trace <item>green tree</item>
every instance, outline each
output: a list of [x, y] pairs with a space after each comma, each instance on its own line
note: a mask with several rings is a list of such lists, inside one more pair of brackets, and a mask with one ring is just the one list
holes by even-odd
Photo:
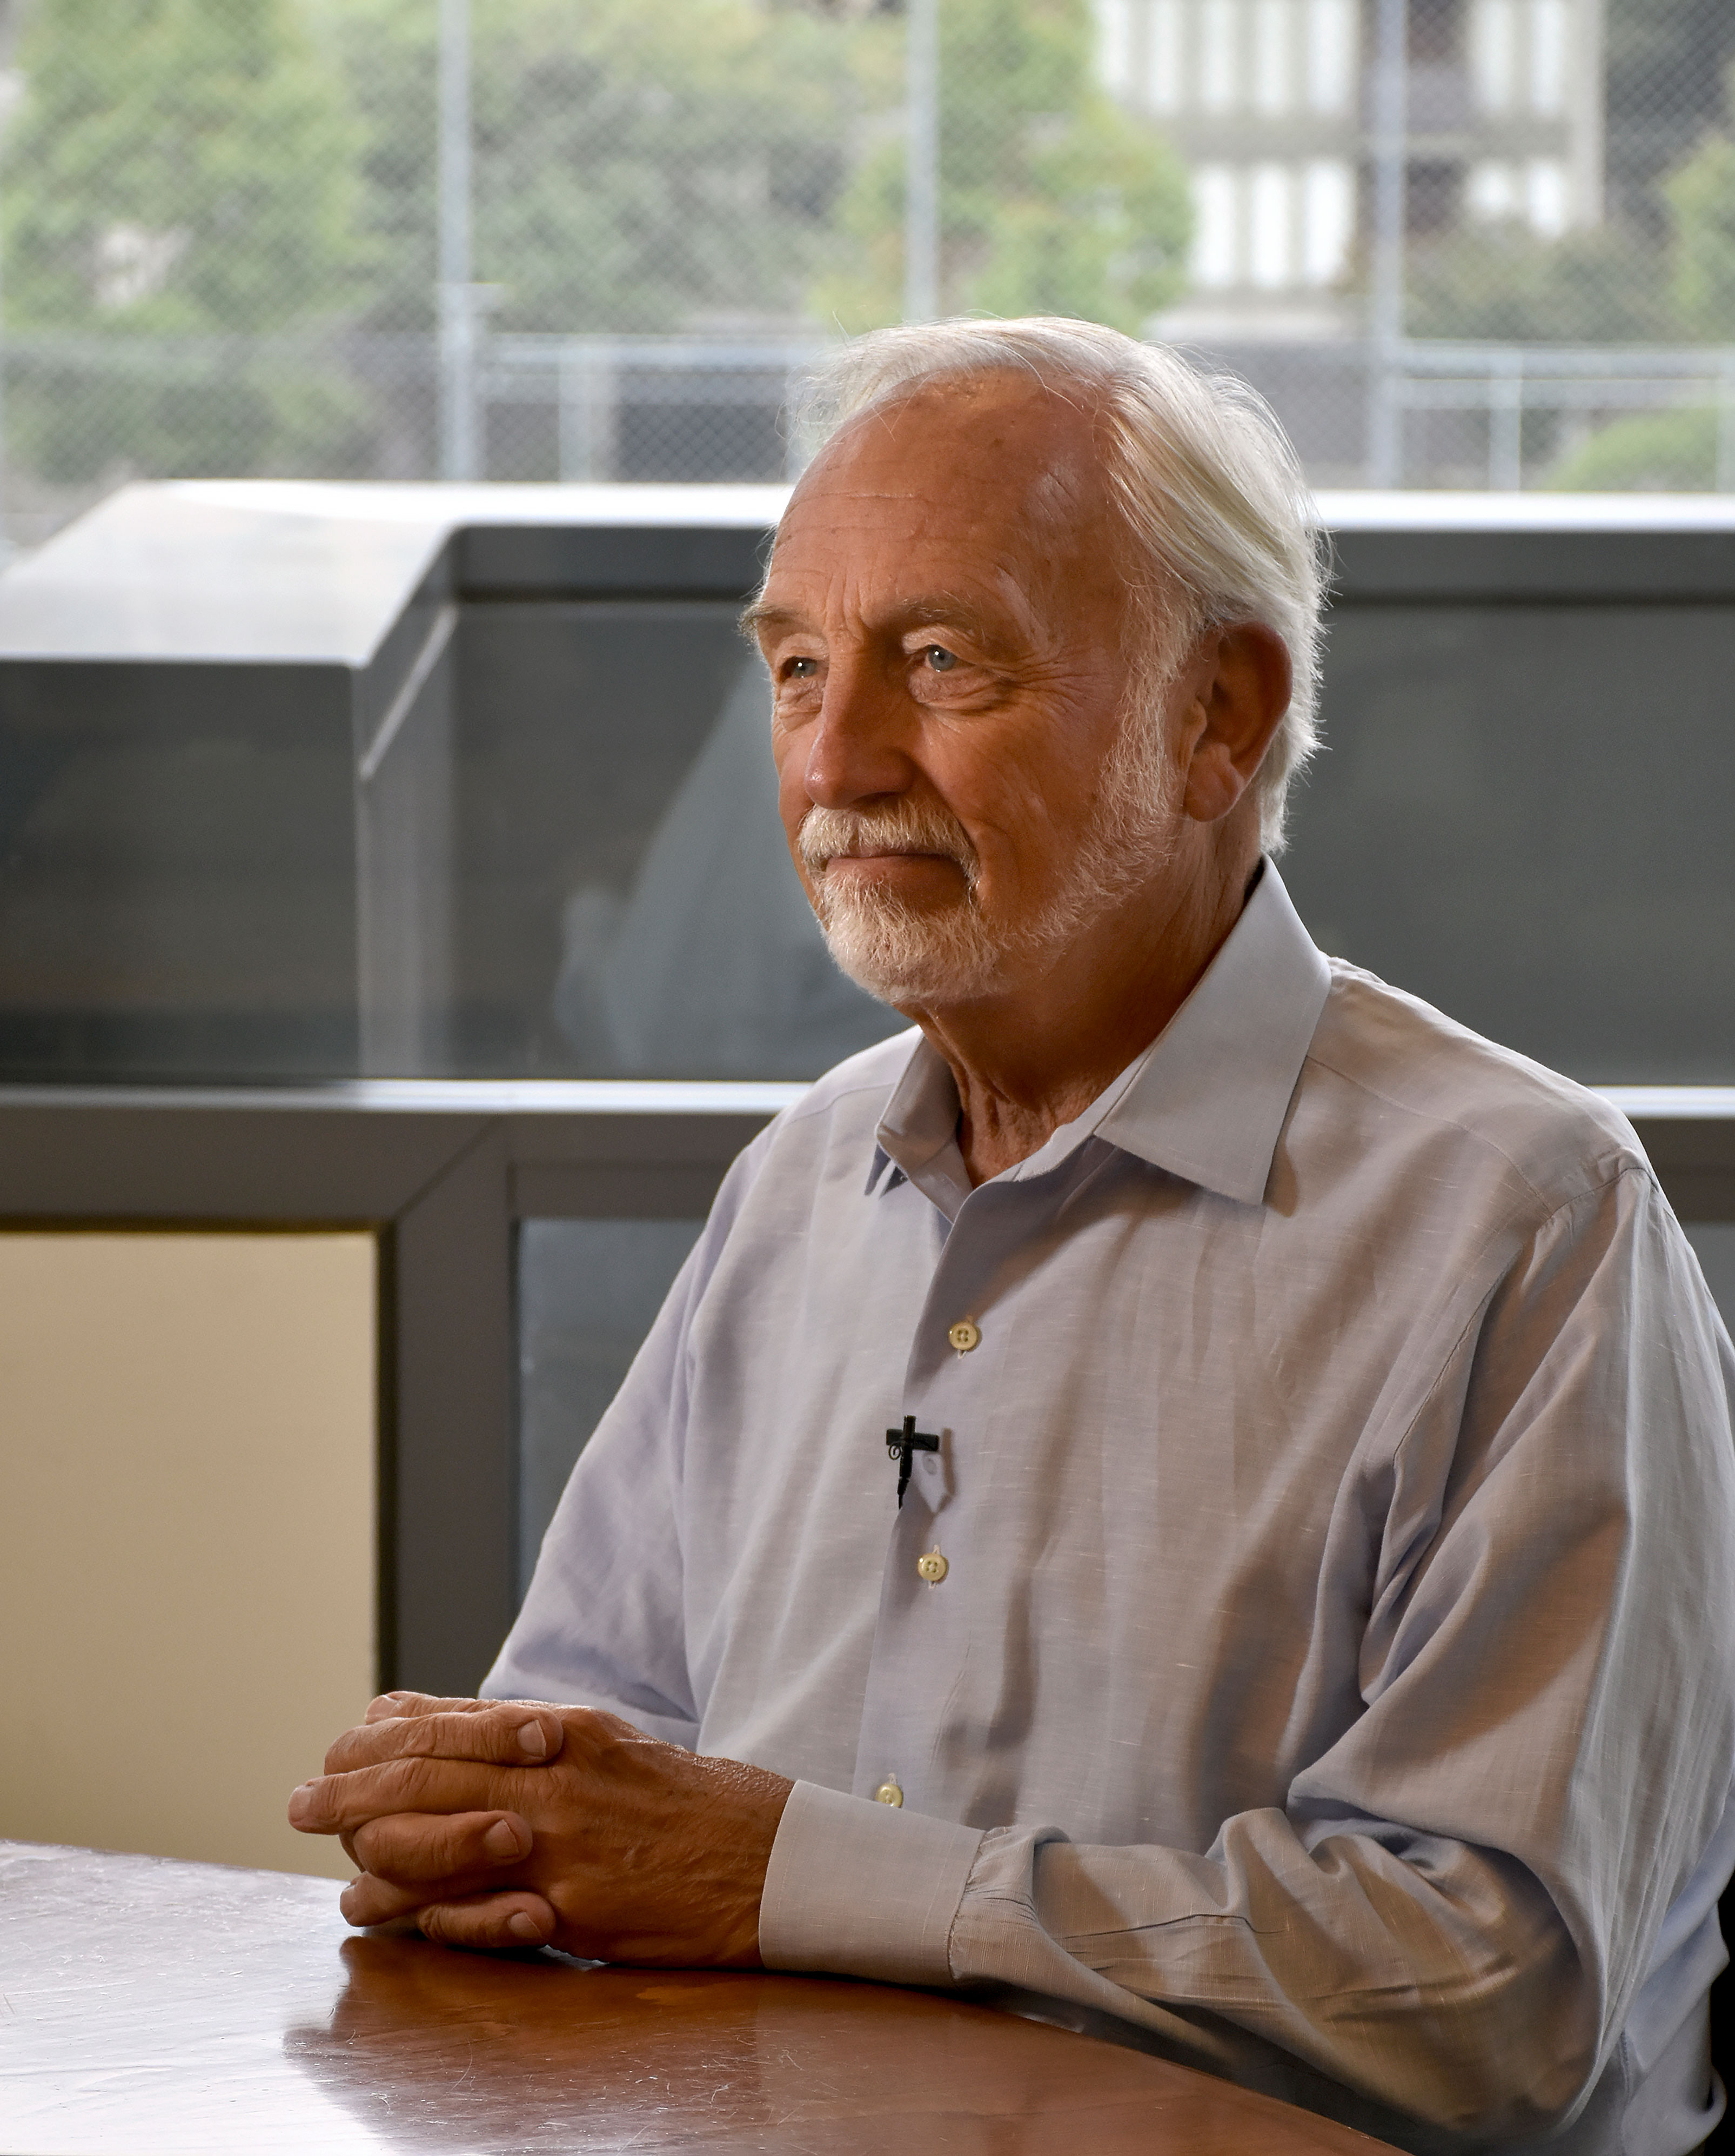
[[1550, 473], [1545, 484], [1553, 490], [1676, 492], [1709, 491], [1715, 486], [1718, 442], [1718, 415], [1703, 408], [1645, 413], [1617, 421], [1599, 430]]
[[1683, 326], [1691, 334], [1713, 342], [1735, 342], [1735, 140], [1722, 133], [1707, 136], [1693, 157], [1666, 183], [1665, 192], [1675, 217], [1673, 295]]
[[[1673, 218], [1672, 243], [1666, 254], [1675, 334], [1716, 344], [1735, 343], [1735, 141], [1727, 131], [1707, 132], [1693, 153], [1662, 183], [1661, 192]], [[1616, 421], [1597, 433], [1551, 475], [1550, 485], [1571, 490], [1707, 491], [1717, 484], [1721, 424], [1717, 411], [1702, 408], [1650, 413]], [[1735, 71], [1730, 72], [1728, 108], [1735, 108]]]
[[1620, 228], [1606, 227], [1546, 241], [1517, 222], [1460, 233], [1415, 255], [1409, 274], [1405, 326], [1416, 337], [1467, 339], [1481, 342], [1628, 343], [1670, 339], [1676, 333], [1665, 254]]
[[[564, 331], [680, 330], [708, 314], [793, 316], [827, 244], [832, 210], [845, 174], [845, 140], [855, 102], [851, 28], [801, 9], [768, 9], [741, 0], [475, 0], [472, 28], [475, 275], [499, 288], [498, 325], [507, 329]], [[435, 266], [434, 9], [424, 0], [323, 0], [365, 125], [366, 223], [379, 243], [380, 269], [365, 316], [377, 328], [425, 328], [431, 324]]]
[[[1160, 136], [1118, 108], [1092, 81], [1093, 23], [1088, 0], [944, 0], [940, 15], [942, 311], [981, 308], [1000, 315], [1042, 311], [1096, 320], [1135, 332], [1182, 288], [1192, 219], [1184, 171]], [[850, 331], [898, 320], [901, 313], [905, 163], [901, 139], [890, 136], [864, 161], [839, 210], [840, 259], [813, 287], [813, 311]]]
[[[118, 459], [159, 473], [289, 469], [328, 454], [333, 435], [356, 424], [341, 384], [303, 366], [259, 365], [219, 351], [202, 363], [158, 341], [288, 331], [335, 316], [353, 300], [361, 259], [355, 225], [354, 141], [341, 86], [289, 0], [37, 1], [18, 49], [25, 98], [8, 139], [3, 182], [8, 319], [13, 328], [61, 333], [59, 352], [22, 352], [27, 372], [13, 408], [13, 439], [54, 478], [87, 477]], [[87, 339], [82, 367], [67, 333]]]

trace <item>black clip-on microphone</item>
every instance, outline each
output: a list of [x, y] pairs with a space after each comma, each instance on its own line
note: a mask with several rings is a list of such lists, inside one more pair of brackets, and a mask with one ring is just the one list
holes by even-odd
[[885, 1434], [888, 1456], [898, 1461], [897, 1503], [900, 1510], [911, 1479], [913, 1454], [917, 1451], [937, 1452], [941, 1440], [937, 1435], [916, 1432], [914, 1415], [906, 1415], [901, 1430], [888, 1430]]

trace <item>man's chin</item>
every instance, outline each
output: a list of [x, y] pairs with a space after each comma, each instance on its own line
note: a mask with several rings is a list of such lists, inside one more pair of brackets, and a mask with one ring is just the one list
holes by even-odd
[[938, 1007], [975, 1000], [994, 993], [1002, 983], [1004, 970], [1004, 953], [990, 943], [980, 921], [967, 916], [940, 921], [915, 921], [906, 913], [893, 918], [875, 909], [833, 908], [824, 927], [829, 952], [841, 970], [870, 995], [900, 1009]]

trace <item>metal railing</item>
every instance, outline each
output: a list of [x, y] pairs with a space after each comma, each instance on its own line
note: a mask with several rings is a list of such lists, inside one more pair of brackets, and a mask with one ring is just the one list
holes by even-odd
[[1714, 490], [1735, 492], [1735, 347], [1635, 347], [1498, 345], [1409, 341], [1399, 346], [1392, 365], [1394, 400], [1405, 409], [1481, 412], [1488, 420], [1487, 486], [1491, 491], [1517, 491], [1524, 484], [1522, 424], [1527, 413], [1604, 418], [1638, 412], [1709, 409], [1717, 414]]
[[[1735, 493], [1735, 346], [1609, 346], [1350, 339], [1235, 343], [1205, 353], [1260, 387], [1295, 439], [1317, 485], [1366, 484], [1364, 434], [1356, 416], [1380, 408], [1394, 415], [1392, 482], [1517, 491], [1602, 426], [1635, 413], [1699, 411], [1716, 416], [1704, 483]], [[793, 479], [805, 461], [805, 446], [787, 418], [793, 389], [827, 341], [814, 333], [649, 336], [493, 333], [480, 321], [466, 377], [480, 477], [557, 480]], [[432, 478], [441, 470], [440, 424], [451, 417], [439, 333], [325, 332], [176, 336], [13, 331], [3, 353], [5, 383], [19, 412], [65, 393], [111, 390], [124, 397], [196, 390], [218, 442], [200, 469], [245, 476], [259, 400], [308, 382], [336, 385], [362, 415], [341, 446], [296, 465], [293, 475], [341, 479]], [[1429, 413], [1481, 416], [1486, 428], [1445, 444], [1404, 428], [1406, 417]], [[74, 480], [64, 514], [70, 516], [120, 479], [151, 475], [131, 465]], [[234, 444], [222, 431], [228, 399], [235, 403]], [[389, 454], [371, 436], [367, 412], [376, 412]]]
[[[781, 413], [789, 409], [803, 372], [826, 347], [819, 339], [716, 340], [687, 336], [633, 337], [601, 335], [505, 334], [486, 340], [476, 381], [479, 403], [486, 405], [553, 405], [557, 417], [557, 477], [564, 482], [607, 480], [619, 475], [619, 413], [628, 388], [634, 407], [752, 407]], [[782, 472], [762, 471], [750, 476], [795, 478], [805, 459], [794, 429], [783, 427]]]

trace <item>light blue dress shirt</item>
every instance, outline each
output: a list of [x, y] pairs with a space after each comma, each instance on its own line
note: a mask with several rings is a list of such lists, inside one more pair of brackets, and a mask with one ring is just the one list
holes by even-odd
[[[749, 1147], [562, 1499], [522, 1611], [485, 1691], [606, 1707], [658, 1736], [793, 1777], [761, 1912], [768, 1965], [959, 1986], [1215, 2071], [1419, 2151], [1547, 2146], [1577, 2156], [1682, 2156], [1712, 2125], [1703, 1997], [1723, 1958], [1714, 1902], [1735, 1855], [1727, 1811], [1735, 1756], [1735, 1360], [1693, 1258], [1630, 1129], [1605, 1103], [1314, 947], [1270, 865], [1203, 981], [1151, 1050], [1030, 1158], [973, 1189], [956, 1142], [957, 1096], [944, 1062], [910, 1034], [841, 1065]], [[907, 1417], [935, 1437], [899, 1510], [885, 1435]]]

